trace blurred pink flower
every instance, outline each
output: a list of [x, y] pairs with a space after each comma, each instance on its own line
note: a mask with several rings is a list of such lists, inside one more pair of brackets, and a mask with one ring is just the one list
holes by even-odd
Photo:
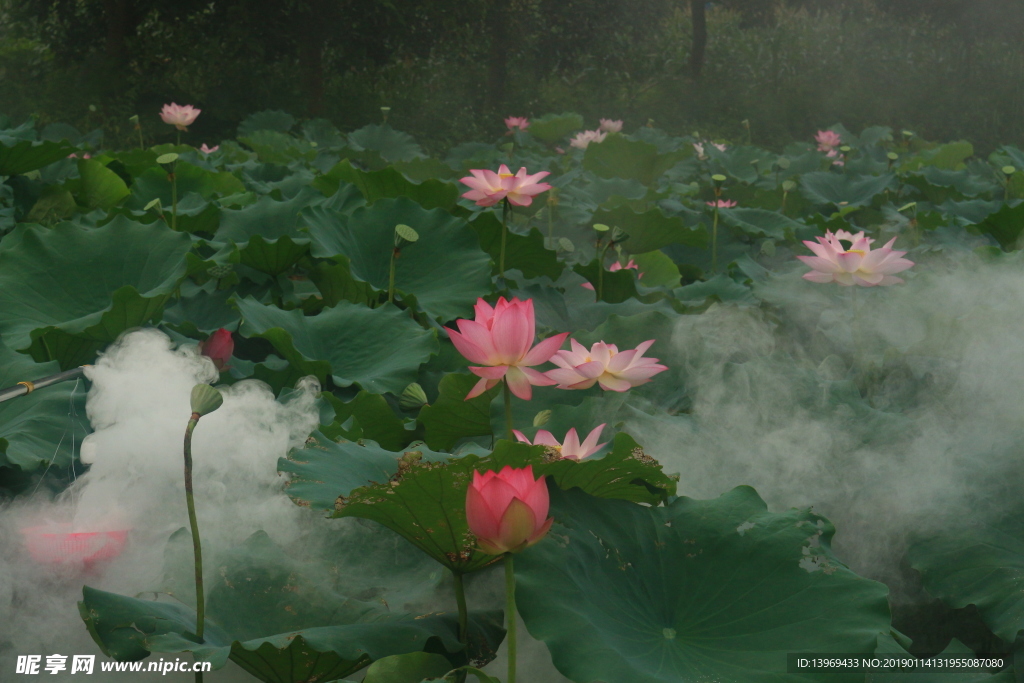
[[[624, 268], [627, 269], [634, 269], [638, 270], [637, 279], [641, 279], [643, 277], [643, 273], [639, 272], [639, 268], [633, 259], [630, 259], [624, 267], [620, 262], [616, 261], [608, 268], [609, 272], [616, 272]], [[591, 290], [595, 289], [593, 285], [589, 282], [582, 283], [581, 287]]]
[[507, 117], [504, 121], [510, 133], [515, 131], [517, 129], [523, 131], [527, 130], [529, 126], [529, 120], [525, 117]]
[[517, 470], [506, 465], [501, 471], [474, 472], [473, 480], [467, 492], [466, 505], [466, 516], [469, 529], [476, 537], [481, 551], [495, 556], [509, 552], [519, 552], [541, 540], [548, 533], [554, 518], [547, 517], [550, 503], [548, 489], [543, 475], [535, 481], [531, 465]]
[[599, 143], [603, 141], [608, 133], [600, 131], [594, 131], [585, 131], [577, 134], [570, 142], [570, 146], [581, 149], [586, 149], [591, 142]]
[[[866, 237], [863, 231], [855, 235], [845, 230], [839, 230], [834, 234], [827, 230], [825, 237], [817, 237], [817, 242], [803, 241], [816, 255], [796, 257], [814, 270], [803, 275], [804, 279], [819, 283], [835, 282], [844, 286], [885, 286], [905, 282], [893, 274], [909, 269], [914, 265], [912, 261], [902, 258], [907, 252], [892, 250], [895, 237], [883, 247], [873, 250], [869, 247], [875, 240]], [[850, 242], [850, 247], [846, 250], [841, 241]]]
[[536, 182], [550, 174], [546, 171], [528, 175], [524, 166], [514, 176], [506, 165], [502, 164], [497, 173], [486, 169], [470, 169], [470, 175], [459, 180], [472, 189], [461, 196], [474, 201], [480, 206], [491, 206], [506, 198], [510, 203], [517, 206], [529, 206], [534, 196], [550, 189], [551, 184]]
[[556, 382], [561, 389], [586, 389], [598, 383], [602, 389], [622, 392], [649, 381], [652, 376], [669, 368], [658, 364], [656, 358], [644, 358], [643, 354], [656, 340], [649, 340], [640, 344], [637, 348], [619, 352], [615, 344], [606, 344], [602, 341], [594, 344], [590, 350], [575, 340], [571, 340], [572, 351], [559, 350], [549, 359], [559, 367], [544, 374]]
[[191, 125], [202, 111], [195, 108], [191, 105], [185, 105], [181, 106], [174, 103], [164, 105], [160, 114], [163, 122], [174, 126], [179, 130], [187, 130], [187, 126]]
[[737, 201], [719, 199], [717, 202], [706, 202], [706, 206], [707, 205], [711, 207], [724, 208], [732, 208], [737, 205]]
[[211, 358], [219, 372], [229, 368], [228, 363], [232, 357], [234, 346], [232, 334], [228, 329], [220, 328], [214, 332], [205, 340], [199, 343], [199, 347], [201, 355]]
[[549, 386], [556, 383], [531, 367], [547, 362], [563, 343], [569, 333], [561, 333], [548, 338], [533, 346], [535, 335], [535, 319], [532, 298], [521, 302], [517, 297], [508, 302], [501, 296], [493, 308], [480, 298], [475, 306], [475, 320], [461, 319], [456, 321], [459, 331], [446, 328], [455, 347], [469, 361], [486, 367], [469, 367], [470, 371], [481, 378], [466, 397], [467, 400], [483, 393], [504, 379], [512, 393], [526, 401], [532, 397], [532, 386]]
[[621, 132], [623, 125], [623, 120], [602, 119], [599, 120], [599, 130], [608, 133], [616, 133]]
[[818, 144], [818, 151], [827, 152], [837, 147], [842, 143], [841, 136], [836, 132], [829, 130], [819, 130], [815, 136], [815, 140]]
[[200, 151], [205, 154], [211, 154], [219, 150], [219, 145], [215, 145], [214, 147], [210, 148], [205, 143], [200, 146]]
[[539, 430], [536, 434], [532, 443], [521, 431], [512, 430], [518, 440], [528, 444], [549, 446], [558, 450], [562, 458], [580, 460], [599, 451], [606, 443], [597, 444], [597, 442], [606, 423], [602, 423], [588, 434], [588, 435], [581, 445], [575, 428], [569, 429], [565, 437], [564, 442], [560, 444], [554, 437], [552, 433], [546, 430]]
[[69, 154], [67, 158], [73, 158], [90, 159], [91, 155], [87, 153], [82, 153], [80, 157], [78, 153], [74, 153]]
[[[705, 147], [704, 143], [692, 143], [699, 159], [707, 159], [705, 152]], [[724, 152], [727, 148], [727, 145], [723, 143], [715, 143], [711, 142], [710, 144], [720, 151]]]

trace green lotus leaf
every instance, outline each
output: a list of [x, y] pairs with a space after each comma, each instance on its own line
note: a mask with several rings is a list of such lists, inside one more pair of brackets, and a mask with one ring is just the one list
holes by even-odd
[[256, 154], [261, 162], [287, 165], [296, 161], [311, 161], [316, 158], [317, 152], [306, 140], [294, 137], [285, 133], [269, 130], [260, 130], [238, 137], [239, 141], [251, 148]]
[[274, 306], [266, 306], [250, 297], [237, 301], [243, 320], [241, 331], [243, 335], [261, 337], [271, 342], [282, 356], [303, 373], [316, 375], [323, 382], [329, 374], [338, 386], [348, 386], [356, 382], [363, 388], [376, 393], [390, 392], [399, 393], [416, 378], [416, 371], [438, 348], [436, 332], [422, 328], [396, 307], [387, 304], [375, 309], [343, 301], [313, 316], [305, 316], [301, 310], [286, 311]]
[[[786, 673], [787, 652], [874, 653], [877, 633], [888, 630], [890, 621], [886, 586], [855, 575], [834, 556], [829, 545], [834, 529], [827, 520], [802, 509], [772, 514], [751, 487], [739, 487], [715, 500], [677, 499], [664, 508], [643, 507], [625, 501], [596, 499], [579, 490], [552, 490], [552, 514], [556, 521], [548, 537], [516, 558], [517, 603], [531, 635], [547, 643], [556, 667], [571, 680], [616, 683], [669, 683], [710, 680], [726, 683], [752, 683], [809, 680], [806, 676]], [[863, 674], [843, 675], [831, 675], [830, 681], [863, 681]]]
[[[171, 178], [167, 170], [159, 166], [154, 166], [134, 178], [131, 190], [132, 197], [128, 204], [132, 208], [141, 209], [154, 199], [160, 199], [162, 207], [171, 207], [173, 202], [173, 190]], [[215, 188], [213, 174], [208, 170], [180, 161], [174, 167], [174, 182], [177, 186], [177, 195], [180, 200], [192, 191], [207, 200], [212, 195]]]
[[100, 162], [92, 159], [86, 160], [78, 160], [78, 166], [80, 178], [67, 183], [67, 187], [75, 197], [79, 204], [90, 209], [101, 208], [108, 211], [130, 194], [125, 182], [116, 173]]
[[216, 290], [209, 292], [202, 290], [194, 291], [188, 296], [184, 295], [186, 287], [183, 285], [181, 298], [172, 306], [165, 308], [163, 322], [183, 334], [193, 337], [211, 333], [221, 328], [235, 329], [240, 319], [240, 315], [236, 309], [229, 305], [228, 300], [235, 294], [230, 290]]
[[298, 506], [334, 511], [339, 497], [348, 497], [353, 490], [373, 482], [386, 482], [412, 458], [422, 458], [429, 462], [446, 459], [448, 454], [434, 452], [422, 446], [410, 447], [405, 453], [391, 451], [372, 443], [360, 444], [349, 441], [334, 441], [321, 432], [314, 432], [303, 449], [296, 449], [278, 462], [278, 471], [290, 474], [286, 492]]
[[876, 176], [856, 176], [826, 171], [804, 174], [800, 180], [800, 185], [805, 197], [816, 204], [834, 204], [838, 206], [867, 206], [876, 195], [893, 186], [895, 179], [893, 173]]
[[[24, 471], [32, 471], [48, 465], [61, 470], [71, 465], [76, 455], [74, 448], [89, 431], [84, 409], [85, 387], [79, 386], [79, 381], [68, 381], [21, 397], [0, 403], [0, 467], [15, 466]], [[17, 353], [0, 343], [0, 387], [14, 386], [19, 382], [36, 380], [60, 372], [57, 362], [35, 363], [25, 355]]]
[[1024, 227], [1024, 203], [1020, 203], [1015, 206], [1004, 203], [1000, 209], [984, 218], [977, 226], [976, 231], [991, 235], [1003, 249], [1008, 251], [1020, 248], [1020, 237]]
[[[936, 659], [973, 659], [976, 655], [971, 649], [954, 637], [942, 652], [935, 658], [929, 658], [919, 662], [915, 667], [900, 671], [871, 673], [869, 683], [923, 683], [933, 680], [937, 683], [1014, 683], [1017, 679], [1012, 669], [993, 674], [986, 672], [937, 672], [928, 677], [926, 673], [929, 669], [944, 667], [944, 663], [935, 662]], [[915, 658], [889, 634], [880, 638], [875, 653], [884, 657]]]
[[554, 144], [569, 134], [582, 129], [584, 125], [583, 117], [575, 113], [564, 113], [562, 114], [548, 114], [531, 120], [528, 132], [534, 137], [545, 142]]
[[673, 288], [679, 286], [681, 278], [679, 269], [675, 262], [661, 250], [637, 254], [631, 254], [630, 258], [634, 260], [638, 268], [638, 282], [646, 287], [666, 287]]
[[615, 177], [636, 180], [647, 186], [651, 185], [659, 176], [680, 161], [692, 155], [692, 151], [682, 150], [660, 155], [656, 146], [646, 142], [630, 139], [622, 135], [609, 135], [603, 142], [590, 144], [587, 148], [583, 160], [583, 168], [603, 178]]
[[349, 216], [321, 208], [310, 209], [304, 215], [314, 242], [314, 256], [328, 257], [343, 254], [349, 258], [351, 274], [379, 290], [388, 290], [391, 258], [394, 250], [393, 228], [399, 224], [411, 226], [420, 237], [417, 241], [404, 245], [395, 261], [395, 287], [398, 292], [414, 295], [419, 306], [432, 317], [445, 321], [471, 315], [474, 302], [491, 291], [491, 265], [489, 256], [481, 250], [476, 236], [466, 222], [439, 209], [427, 210], [407, 198], [381, 199], [371, 207], [357, 209]]
[[274, 240], [286, 236], [296, 239], [306, 237], [299, 230], [299, 213], [317, 194], [307, 188], [290, 199], [279, 201], [269, 196], [262, 197], [255, 203], [236, 210], [222, 210], [219, 228], [215, 236], [215, 241], [219, 243], [232, 242], [241, 246], [248, 244], [256, 235], [266, 240]]
[[372, 204], [381, 199], [388, 198], [406, 197], [418, 203], [426, 209], [440, 208], [449, 211], [454, 207], [461, 191], [455, 184], [432, 179], [417, 183], [410, 181], [399, 171], [390, 167], [378, 170], [366, 171], [355, 168], [347, 158], [340, 162], [326, 174], [317, 178], [313, 183], [314, 187], [329, 196], [335, 194], [342, 183], [350, 183], [359, 189], [368, 204]]
[[218, 669], [230, 659], [261, 681], [332, 680], [354, 673], [374, 661], [394, 655], [425, 651], [442, 654], [450, 667], [465, 664], [468, 659], [489, 661], [503, 636], [498, 613], [470, 613], [470, 650], [468, 658], [457, 638], [456, 615], [443, 613], [418, 616], [390, 612], [381, 605], [356, 601], [333, 592], [323, 577], [309, 574], [307, 568], [285, 555], [260, 531], [224, 560], [217, 580], [208, 592], [204, 641], [201, 645], [194, 633], [196, 620], [194, 611], [182, 605], [141, 600], [84, 587], [79, 609], [93, 638], [106, 655], [122, 661], [144, 659], [150, 652], [171, 653], [192, 652], [197, 660], [209, 661]]
[[379, 292], [369, 284], [357, 279], [352, 275], [349, 260], [346, 256], [338, 255], [332, 259], [316, 263], [309, 272], [310, 280], [315, 284], [327, 306], [333, 306], [342, 301], [369, 305], [380, 300]]
[[350, 133], [349, 140], [357, 149], [361, 149], [377, 151], [387, 162], [410, 161], [424, 156], [421, 149], [412, 136], [394, 129], [386, 123], [381, 125], [371, 124]]
[[439, 655], [425, 652], [416, 652], [400, 655], [394, 655], [376, 661], [368, 667], [363, 683], [421, 683], [425, 677], [437, 678], [446, 675], [450, 669], [450, 665], [447, 659]]
[[273, 131], [281, 133], [288, 133], [294, 126], [297, 120], [290, 114], [280, 110], [265, 110], [248, 115], [239, 125], [236, 133], [240, 136], [248, 135], [260, 131]]
[[90, 360], [97, 349], [114, 340], [126, 329], [142, 325], [159, 316], [167, 298], [185, 274], [185, 255], [191, 247], [190, 236], [172, 231], [162, 223], [143, 225], [119, 216], [103, 227], [87, 229], [66, 223], [52, 229], [32, 228], [21, 233], [20, 240], [0, 253], [0, 269], [9, 278], [0, 292], [0, 333], [8, 345], [20, 351], [32, 347], [32, 355], [38, 360], [58, 360], [65, 369]]
[[12, 176], [27, 173], [44, 167], [67, 157], [75, 148], [63, 142], [20, 140], [11, 145], [7, 144], [0, 144], [0, 176]]
[[439, 383], [439, 394], [437, 400], [421, 409], [418, 419], [423, 428], [425, 441], [431, 448], [449, 450], [461, 440], [476, 437], [488, 437], [492, 435], [490, 420], [490, 404], [500, 389], [495, 387], [472, 399], [466, 400], [466, 396], [479, 380], [475, 375], [461, 374], [447, 374]]
[[404, 447], [412, 440], [414, 432], [406, 430], [402, 419], [396, 415], [384, 397], [361, 390], [355, 398], [346, 403], [332, 394], [325, 392], [321, 394], [321, 398], [328, 402], [335, 413], [334, 419], [330, 425], [321, 425], [321, 429], [327, 437], [336, 440], [343, 438], [352, 441], [363, 439], [370, 439], [389, 451], [397, 451]]
[[[396, 474], [387, 480], [364, 486], [336, 499], [334, 517], [355, 517], [374, 520], [393, 530], [441, 564], [456, 572], [471, 572], [500, 559], [475, 550], [475, 539], [469, 531], [465, 515], [465, 499], [474, 471], [497, 470], [507, 465], [518, 469], [532, 464], [535, 476], [550, 475], [552, 484], [561, 487], [581, 487], [594, 495], [656, 504], [675, 491], [675, 481], [663, 473], [659, 463], [647, 455], [628, 435], [618, 434], [612, 452], [603, 458], [579, 462], [562, 458], [544, 447], [500, 441], [491, 454], [483, 457], [473, 454], [451, 458], [447, 462], [406, 455]], [[325, 489], [339, 490], [343, 484], [332, 486], [331, 480], [323, 480]], [[320, 493], [319, 501], [328, 497]]]
[[720, 210], [720, 216], [724, 223], [737, 228], [750, 235], [771, 238], [777, 240], [783, 240], [791, 236], [798, 230], [806, 227], [803, 223], [791, 219], [780, 213], [757, 208], [725, 208]]
[[[528, 278], [545, 276], [557, 281], [564, 269], [564, 264], [558, 259], [555, 251], [545, 247], [545, 240], [539, 230], [531, 228], [528, 234], [524, 235], [509, 231], [506, 238], [505, 266], [507, 270], [518, 269]], [[491, 210], [478, 214], [469, 225], [477, 232], [481, 248], [491, 256], [496, 274], [500, 258], [502, 229], [500, 221]]]
[[962, 140], [937, 146], [933, 148], [920, 151], [902, 164], [899, 168], [900, 172], [915, 171], [928, 166], [954, 171], [964, 168], [966, 160], [974, 154], [974, 149], [971, 143]]
[[63, 219], [69, 218], [76, 213], [78, 206], [73, 195], [65, 187], [57, 185], [48, 185], [43, 188], [39, 197], [25, 218], [25, 222], [51, 225]]
[[267, 240], [259, 235], [254, 235], [245, 246], [239, 249], [239, 263], [272, 276], [280, 275], [296, 264], [309, 250], [309, 240], [304, 238], [294, 239], [286, 235], [274, 240]]
[[630, 237], [623, 243], [623, 248], [635, 253], [640, 253], [657, 250], [676, 243], [705, 249], [709, 244], [709, 235], [704, 226], [699, 224], [694, 228], [687, 227], [681, 217], [666, 215], [662, 209], [655, 208], [642, 212], [636, 212], [628, 206], [620, 206], [610, 210], [601, 208], [594, 213], [592, 222], [620, 228]]
[[601, 267], [596, 259], [587, 264], [574, 266], [573, 270], [578, 274], [584, 277], [594, 288], [594, 292], [596, 297], [599, 285], [601, 289], [601, 301], [609, 303], [620, 303], [638, 296], [636, 288], [636, 273], [631, 269], [621, 269], [615, 272], [609, 271], [607, 267]]
[[920, 572], [923, 585], [930, 594], [957, 609], [974, 604], [986, 624], [998, 636], [1011, 644], [1024, 628], [1024, 594], [1020, 590], [1024, 573], [1024, 518], [1018, 510], [992, 522], [981, 518], [969, 524], [946, 527], [942, 531], [912, 538], [908, 551], [911, 566]]

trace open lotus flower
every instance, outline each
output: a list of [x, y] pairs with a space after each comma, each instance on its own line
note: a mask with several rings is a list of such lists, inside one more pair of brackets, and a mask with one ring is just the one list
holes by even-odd
[[[609, 272], [616, 272], [623, 269], [634, 269], [638, 270], [637, 280], [643, 278], [643, 273], [639, 272], [639, 268], [633, 259], [630, 259], [624, 267], [619, 261], [614, 262], [609, 268]], [[589, 282], [585, 282], [580, 286], [586, 289], [593, 290], [596, 288]]]
[[732, 208], [738, 205], [736, 201], [719, 199], [715, 202], [706, 202], [707, 205], [711, 207], [724, 208]]
[[510, 203], [517, 206], [528, 206], [532, 203], [533, 197], [552, 188], [550, 184], [537, 182], [550, 174], [546, 171], [530, 175], [523, 166], [514, 176], [508, 167], [502, 163], [497, 173], [486, 169], [470, 169], [470, 175], [459, 180], [472, 189], [461, 196], [474, 201], [480, 206], [491, 206], [507, 198]]
[[[828, 152], [839, 146], [842, 142], [840, 134], [830, 130], [823, 131], [819, 130], [815, 136], [815, 140], [818, 144], [818, 151]], [[831, 153], [829, 156], [833, 156]]]
[[577, 134], [570, 142], [570, 146], [581, 149], [586, 149], [592, 141], [593, 142], [598, 143], [603, 142], [607, 135], [607, 133], [602, 131], [585, 131]]
[[603, 119], [600, 119], [599, 130], [608, 133], [616, 133], [621, 132], [623, 125], [623, 120], [617, 120]]
[[[905, 282], [894, 274], [911, 268], [915, 263], [904, 258], [906, 251], [896, 251], [891, 248], [895, 241], [895, 237], [883, 247], [873, 250], [869, 246], [875, 241], [860, 232], [855, 235], [845, 230], [839, 230], [834, 234], [827, 230], [825, 237], [817, 237], [817, 242], [803, 241], [816, 255], [796, 257], [814, 270], [803, 275], [804, 279], [819, 283], [835, 282], [844, 286], [885, 286]], [[850, 242], [850, 247], [845, 249], [841, 241]]]
[[657, 363], [658, 359], [642, 357], [644, 353], [656, 340], [649, 340], [640, 344], [637, 348], [619, 352], [616, 345], [596, 342], [590, 350], [575, 340], [571, 340], [572, 350], [559, 350], [549, 359], [559, 367], [544, 374], [557, 383], [559, 389], [586, 389], [598, 383], [602, 389], [621, 392], [650, 381], [652, 376], [669, 368]]
[[211, 154], [219, 150], [219, 145], [216, 145], [211, 148], [204, 143], [200, 146], [200, 151], [205, 154]]
[[506, 465], [501, 471], [474, 472], [473, 480], [467, 492], [466, 515], [470, 531], [476, 535], [480, 550], [486, 554], [499, 555], [508, 552], [520, 552], [541, 540], [548, 533], [554, 518], [547, 517], [549, 509], [549, 496], [544, 475], [535, 481], [531, 465], [517, 470]]
[[456, 349], [470, 361], [484, 367], [469, 367], [470, 371], [481, 378], [465, 398], [469, 399], [481, 394], [504, 380], [513, 394], [525, 400], [532, 399], [532, 386], [551, 386], [555, 382], [531, 367], [547, 362], [563, 343], [569, 333], [561, 333], [548, 338], [533, 346], [535, 334], [535, 319], [532, 299], [521, 301], [517, 298], [507, 301], [501, 296], [493, 308], [480, 298], [475, 306], [475, 320], [461, 319], [456, 321], [459, 331], [446, 328]]
[[187, 130], [187, 126], [191, 125], [202, 111], [195, 108], [191, 105], [185, 105], [181, 106], [174, 103], [163, 105], [161, 113], [161, 118], [163, 122], [174, 126], [179, 130]]
[[510, 133], [515, 131], [517, 129], [524, 132], [529, 126], [529, 120], [525, 117], [507, 117], [504, 121]]
[[233, 354], [234, 344], [231, 332], [226, 329], [222, 328], [216, 331], [205, 340], [199, 344], [200, 353], [203, 355], [212, 359], [218, 371], [223, 371], [229, 367], [227, 364]]
[[532, 443], [523, 433], [517, 430], [512, 430], [518, 441], [532, 445], [543, 445], [551, 447], [559, 451], [561, 457], [567, 459], [580, 460], [599, 451], [606, 443], [596, 443], [606, 423], [602, 423], [588, 434], [588, 435], [581, 445], [575, 428], [568, 429], [563, 443], [559, 443], [554, 437], [552, 433], [546, 430], [539, 430], [536, 434]]

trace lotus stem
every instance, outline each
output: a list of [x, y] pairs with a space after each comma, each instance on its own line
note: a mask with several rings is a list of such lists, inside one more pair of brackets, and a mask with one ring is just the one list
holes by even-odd
[[176, 230], [177, 200], [177, 190], [175, 169], [173, 167], [170, 175], [172, 186], [172, 223], [171, 227]]
[[[202, 641], [204, 632], [205, 610], [205, 603], [203, 585], [202, 559], [201, 542], [195, 508], [193, 491], [191, 442], [194, 429], [201, 416], [197, 413], [193, 413], [186, 428], [184, 443], [184, 472], [186, 499], [192, 536], [194, 552], [197, 617], [196, 635]], [[201, 681], [201, 674], [197, 674], [197, 681]]]
[[515, 683], [516, 669], [516, 627], [515, 580], [512, 553], [505, 553], [505, 562], [506, 606], [508, 654], [508, 670], [507, 683]]
[[716, 275], [718, 271], [717, 237], [717, 233], [719, 221], [719, 211], [718, 202], [716, 198], [714, 210], [712, 238], [712, 270]]
[[511, 206], [507, 198], [503, 200], [502, 221], [502, 231], [500, 252], [499, 265], [499, 273], [504, 287], [505, 284], [505, 257], [508, 227], [507, 226], [509, 216], [511, 212]]
[[[462, 573], [453, 571], [454, 585], [455, 595], [458, 608], [458, 635], [460, 643], [465, 647], [468, 656], [468, 614], [463, 577]], [[457, 682], [465, 681], [466, 676], [464, 671], [460, 671], [457, 675], [456, 680]]]
[[392, 252], [390, 263], [389, 277], [388, 296], [388, 302], [393, 304], [394, 298], [395, 270], [396, 266], [396, 260], [399, 254], [399, 248], [395, 247]]
[[607, 251], [612, 244], [612, 240], [609, 240], [601, 249], [598, 261], [598, 280], [596, 294], [596, 300], [599, 301], [603, 300], [603, 283], [604, 263]]
[[504, 409], [506, 426], [506, 438], [511, 441], [514, 440], [513, 429], [513, 422], [511, 402], [511, 392], [506, 378], [503, 382]]

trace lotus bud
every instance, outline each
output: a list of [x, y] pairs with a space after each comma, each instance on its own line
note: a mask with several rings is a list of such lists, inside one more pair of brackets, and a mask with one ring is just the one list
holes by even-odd
[[191, 393], [191, 407], [194, 419], [197, 419], [218, 409], [223, 404], [223, 398], [221, 392], [213, 386], [206, 384], [197, 384], [193, 389]]
[[405, 410], [415, 410], [427, 404], [427, 397], [421, 385], [417, 383], [410, 383], [403, 391], [399, 399], [400, 406]]

